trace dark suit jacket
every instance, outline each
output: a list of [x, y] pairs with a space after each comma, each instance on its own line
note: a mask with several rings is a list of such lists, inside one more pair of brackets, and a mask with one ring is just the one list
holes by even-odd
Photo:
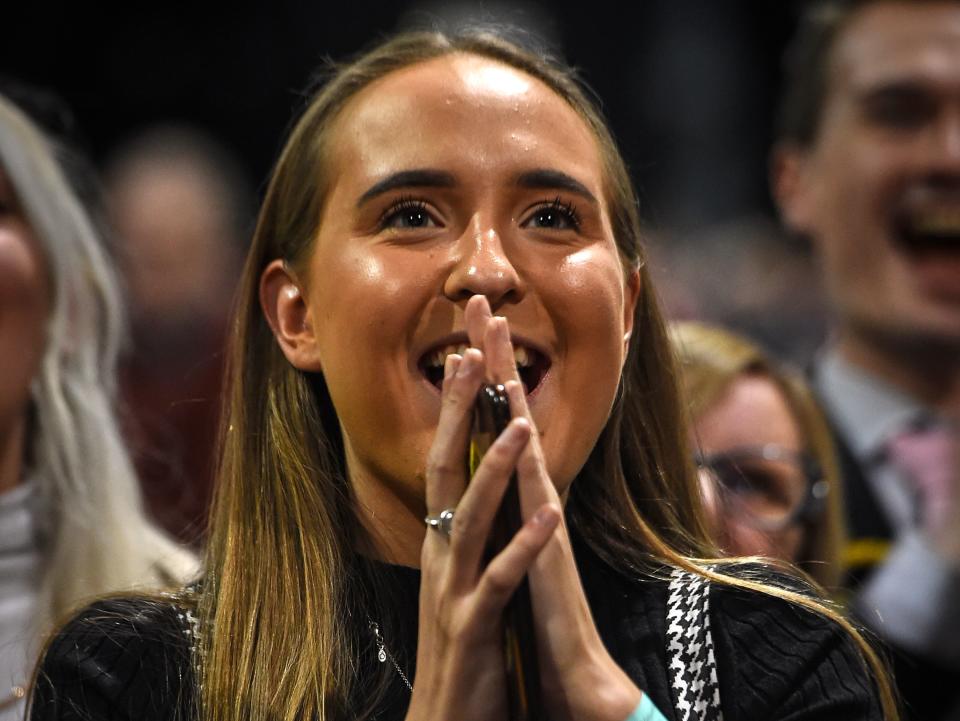
[[[857, 460], [836, 427], [832, 423], [841, 469], [849, 538], [845, 555], [849, 568], [845, 584], [852, 596], [880, 565], [894, 538], [893, 530]], [[886, 646], [897, 686], [904, 704], [904, 721], [960, 721], [960, 672], [946, 668], [932, 660], [921, 657], [888, 643]], [[860, 614], [864, 623], [870, 627], [867, 609], [851, 607], [854, 615]]]

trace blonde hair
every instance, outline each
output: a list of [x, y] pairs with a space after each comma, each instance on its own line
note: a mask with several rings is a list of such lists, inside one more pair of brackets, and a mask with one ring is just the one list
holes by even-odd
[[829, 486], [827, 501], [822, 514], [804, 529], [804, 541], [797, 564], [820, 586], [835, 592], [843, 575], [842, 552], [846, 536], [840, 480], [840, 472], [833, 440], [827, 421], [812, 392], [801, 376], [779, 365], [758, 346], [742, 337], [718, 327], [688, 321], [671, 324], [670, 337], [678, 357], [684, 393], [683, 397], [691, 421], [695, 421], [721, 401], [736, 380], [746, 375], [759, 375], [769, 379], [783, 395], [799, 429], [804, 446], [816, 460]]
[[53, 293], [40, 369], [31, 386], [32, 429], [28, 437], [28, 474], [35, 479], [43, 508], [45, 565], [40, 604], [34, 617], [41, 628], [92, 596], [137, 585], [154, 587], [180, 585], [196, 571], [195, 558], [168, 539], [148, 521], [141, 506], [137, 482], [114, 416], [116, 362], [124, 325], [116, 278], [90, 219], [67, 182], [55, 156], [55, 148], [13, 104], [0, 95], [0, 166], [10, 181], [24, 215], [40, 246]]
[[201, 716], [208, 721], [245, 721], [343, 718], [348, 715], [365, 604], [379, 602], [362, 597], [354, 551], [362, 544], [346, 474], [340, 428], [322, 376], [300, 373], [285, 360], [258, 306], [259, 277], [267, 264], [280, 257], [297, 271], [308, 261], [330, 180], [325, 174], [330, 127], [351, 97], [374, 81], [399, 69], [452, 53], [470, 53], [506, 64], [541, 81], [579, 113], [597, 138], [615, 238], [625, 271], [640, 270], [642, 282], [626, 364], [614, 410], [568, 499], [567, 516], [593, 551], [618, 568], [649, 567], [651, 561], [686, 567], [723, 583], [760, 590], [792, 600], [836, 620], [856, 637], [875, 672], [890, 719], [895, 717], [888, 684], [874, 655], [843, 619], [806, 596], [704, 570], [692, 558], [704, 556], [710, 548], [701, 515], [696, 478], [687, 450], [669, 342], [641, 255], [639, 218], [633, 186], [608, 128], [569, 69], [488, 33], [470, 32], [454, 36], [423, 31], [394, 37], [339, 69], [311, 100], [291, 133], [272, 174], [241, 281], [228, 372], [222, 455], [211, 523], [206, 579], [199, 597], [201, 640], [198, 656]]

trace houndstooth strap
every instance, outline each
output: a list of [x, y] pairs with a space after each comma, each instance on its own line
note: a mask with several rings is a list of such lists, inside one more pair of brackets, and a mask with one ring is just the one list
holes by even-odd
[[667, 612], [667, 645], [670, 680], [679, 721], [723, 721], [709, 612], [709, 580], [676, 567], [672, 572], [668, 591]]

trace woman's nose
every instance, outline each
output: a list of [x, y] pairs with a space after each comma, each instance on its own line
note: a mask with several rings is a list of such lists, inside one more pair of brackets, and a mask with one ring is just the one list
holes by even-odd
[[517, 303], [524, 295], [524, 286], [519, 274], [507, 255], [501, 237], [495, 229], [490, 228], [480, 231], [471, 228], [461, 237], [457, 245], [457, 259], [444, 285], [444, 294], [456, 303], [478, 294], [486, 296], [493, 312], [506, 303]]

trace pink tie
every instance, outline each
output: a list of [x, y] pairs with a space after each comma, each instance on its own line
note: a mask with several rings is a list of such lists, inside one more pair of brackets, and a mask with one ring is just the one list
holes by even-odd
[[904, 432], [892, 438], [887, 446], [891, 461], [899, 468], [912, 483], [918, 499], [919, 518], [924, 528], [933, 531], [941, 529], [948, 519], [954, 496], [960, 488], [960, 478], [955, 477], [960, 468], [957, 468], [957, 438], [955, 433], [943, 426], [931, 426], [926, 428]]

